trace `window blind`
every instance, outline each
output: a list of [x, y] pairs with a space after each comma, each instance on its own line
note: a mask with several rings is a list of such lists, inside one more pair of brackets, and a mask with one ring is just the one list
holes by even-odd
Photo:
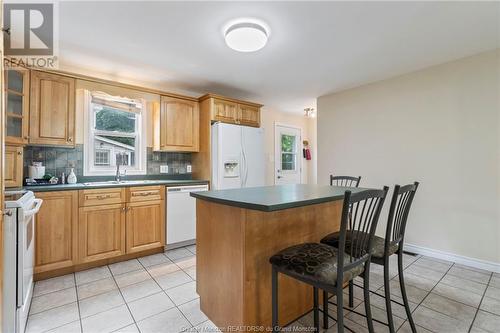
[[92, 103], [98, 104], [106, 106], [123, 111], [136, 113], [140, 113], [143, 107], [142, 102], [139, 100], [130, 99], [125, 97], [115, 96], [110, 95], [103, 92], [96, 91], [91, 93], [92, 97]]

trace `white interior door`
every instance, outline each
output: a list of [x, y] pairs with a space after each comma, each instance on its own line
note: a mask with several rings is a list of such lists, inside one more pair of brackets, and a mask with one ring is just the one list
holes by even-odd
[[297, 184], [301, 183], [301, 168], [302, 152], [300, 148], [301, 146], [301, 129], [294, 127], [279, 124], [275, 124], [275, 185], [292, 184]]

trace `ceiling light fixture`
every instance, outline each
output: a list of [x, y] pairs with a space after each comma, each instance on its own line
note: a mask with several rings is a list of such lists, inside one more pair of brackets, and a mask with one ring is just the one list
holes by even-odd
[[304, 116], [310, 118], [314, 118], [316, 115], [315, 109], [310, 107], [309, 108], [305, 108], [304, 111]]
[[242, 18], [229, 22], [224, 29], [224, 37], [227, 45], [232, 49], [241, 52], [254, 52], [263, 48], [266, 44], [268, 40], [270, 31], [268, 26], [263, 22], [259, 20], [251, 18]]

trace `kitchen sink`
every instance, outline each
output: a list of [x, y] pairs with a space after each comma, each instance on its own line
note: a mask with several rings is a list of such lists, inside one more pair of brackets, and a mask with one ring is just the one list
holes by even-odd
[[140, 185], [141, 184], [146, 184], [155, 182], [157, 181], [151, 180], [126, 180], [122, 181], [105, 181], [87, 182], [83, 183], [83, 185], [88, 186], [96, 186], [117, 185], [127, 185], [132, 184], [132, 185], [136, 184]]

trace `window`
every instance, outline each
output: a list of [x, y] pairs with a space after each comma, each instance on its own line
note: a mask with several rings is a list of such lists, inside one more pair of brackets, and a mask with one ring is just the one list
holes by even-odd
[[281, 170], [285, 171], [290, 170], [296, 170], [296, 160], [297, 156], [296, 147], [297, 147], [296, 140], [296, 135], [291, 135], [281, 134]]
[[95, 157], [94, 161], [95, 165], [102, 165], [106, 166], [110, 165], [110, 150], [96, 149], [95, 152]]
[[85, 157], [85, 164], [84, 175], [115, 175], [117, 164], [129, 174], [146, 174], [146, 153], [143, 114], [143, 108], [144, 102], [121, 97], [111, 96], [101, 92], [93, 92], [85, 91], [86, 109], [85, 134], [86, 138], [84, 147]]

